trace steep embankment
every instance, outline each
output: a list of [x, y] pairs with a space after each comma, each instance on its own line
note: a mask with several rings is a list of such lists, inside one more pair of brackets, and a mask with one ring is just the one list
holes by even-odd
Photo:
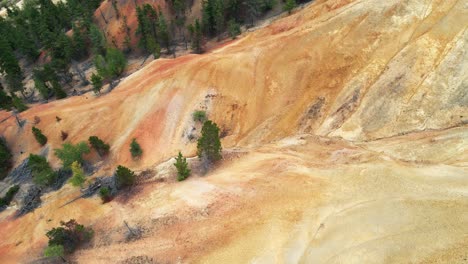
[[[206, 54], [185, 56], [172, 60], [157, 60], [124, 80], [112, 93], [99, 97], [89, 94], [34, 107], [20, 115], [31, 123], [37, 115], [41, 121], [37, 125], [49, 138], [49, 149], [60, 146], [60, 130], [68, 132], [70, 141], [77, 142], [95, 134], [111, 144], [111, 155], [98, 174], [110, 174], [118, 163], [137, 169], [160, 163], [182, 150], [185, 155], [194, 154], [195, 145], [187, 135], [197, 132], [191, 116], [194, 110], [206, 109], [210, 118], [217, 122], [223, 130], [223, 147], [239, 149], [215, 170], [203, 178], [195, 176], [183, 183], [175, 183], [172, 176], [159, 167], [154, 167], [155, 174], [169, 179], [140, 185], [136, 195], [102, 206], [97, 199], [82, 200], [58, 210], [59, 205], [77, 193], [67, 187], [42, 199], [48, 202], [35, 212], [16, 220], [3, 220], [0, 235], [8, 238], [0, 243], [0, 252], [7, 261], [28, 260], [37, 257], [45, 242], [44, 231], [62, 220], [74, 218], [97, 229], [94, 244], [76, 254], [74, 258], [83, 263], [121, 261], [133, 256], [149, 256], [160, 262], [209, 263], [266, 263], [413, 262], [440, 262], [459, 263], [467, 260], [468, 206], [468, 127], [468, 64], [467, 43], [468, 7], [463, 0], [319, 1], [294, 14]], [[30, 123], [20, 130], [11, 118], [0, 125], [0, 130], [14, 150], [17, 163], [29, 153], [41, 151], [30, 133]], [[122, 244], [124, 231], [123, 220], [144, 228], [145, 234], [141, 240]], [[140, 162], [132, 162], [128, 149], [131, 138], [137, 138], [145, 151]], [[57, 161], [49, 150], [49, 159], [57, 166]]]

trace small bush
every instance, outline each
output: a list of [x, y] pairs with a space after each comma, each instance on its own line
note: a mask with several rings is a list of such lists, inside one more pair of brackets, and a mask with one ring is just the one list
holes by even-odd
[[93, 230], [77, 223], [74, 219], [67, 222], [61, 222], [61, 226], [54, 228], [46, 233], [49, 240], [47, 249], [46, 249], [48, 253], [60, 253], [61, 249], [56, 246], [62, 246], [64, 254], [69, 254], [74, 252], [78, 246], [88, 241], [92, 238], [93, 234]]
[[130, 145], [130, 151], [133, 159], [137, 159], [141, 157], [143, 152], [140, 146], [136, 140], [134, 137]]
[[207, 120], [207, 116], [205, 111], [199, 110], [198, 110], [194, 112], [192, 116], [193, 116], [193, 120], [196, 122], [202, 122], [202, 123]]
[[110, 201], [111, 199], [111, 192], [109, 188], [107, 187], [101, 187], [99, 191], [99, 195], [103, 203], [106, 203]]
[[71, 166], [71, 169], [73, 174], [72, 179], [71, 177], [69, 181], [74, 187], [82, 186], [83, 184], [86, 180], [83, 169], [81, 168], [80, 164], [76, 161], [74, 161]]
[[8, 206], [13, 199], [15, 195], [19, 190], [20, 189], [18, 185], [14, 185], [16, 186], [11, 187], [7, 192], [4, 197], [0, 198], [0, 207], [4, 206]]
[[96, 150], [100, 157], [102, 157], [108, 154], [109, 152], [110, 146], [96, 136], [91, 136], [88, 140], [92, 148], [93, 148]]
[[76, 161], [81, 164], [83, 163], [83, 154], [86, 154], [90, 152], [90, 150], [88, 146], [85, 142], [81, 142], [75, 145], [74, 145], [70, 143], [65, 143], [62, 145], [62, 149], [55, 149], [54, 152], [57, 157], [62, 161], [62, 164], [64, 168], [70, 168], [70, 167], [74, 161]]
[[135, 181], [135, 176], [134, 172], [127, 168], [119, 165], [117, 168], [116, 173], [116, 185], [118, 189], [119, 189], [133, 185]]
[[41, 146], [44, 146], [47, 142], [48, 141], [47, 137], [43, 134], [41, 130], [35, 127], [32, 127], [32, 133], [33, 133], [36, 140]]
[[191, 172], [188, 166], [186, 159], [182, 155], [180, 151], [177, 158], [176, 156], [176, 161], [174, 164], [174, 165], [177, 169], [178, 175], [178, 181], [182, 181], [186, 179], [189, 176]]
[[0, 137], [0, 180], [4, 179], [7, 175], [12, 166], [12, 155], [4, 139]]
[[30, 154], [28, 162], [28, 165], [32, 171], [33, 181], [37, 185], [45, 187], [50, 186], [56, 182], [58, 177], [57, 173], [51, 168], [45, 157], [37, 155]]

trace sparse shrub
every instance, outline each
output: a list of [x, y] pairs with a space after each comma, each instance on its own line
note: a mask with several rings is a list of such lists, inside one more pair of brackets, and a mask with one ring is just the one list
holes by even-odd
[[219, 129], [216, 123], [212, 122], [210, 119], [204, 122], [201, 133], [201, 137], [198, 139], [197, 146], [197, 153], [200, 159], [206, 158], [207, 161], [211, 163], [219, 160], [222, 158], [221, 153], [222, 148], [219, 136]]
[[56, 172], [51, 168], [45, 157], [37, 155], [30, 154], [28, 162], [28, 165], [32, 171], [33, 181], [37, 185], [45, 187], [50, 186], [56, 182], [58, 176]]
[[74, 161], [76, 161], [81, 164], [83, 164], [83, 154], [86, 154], [90, 152], [90, 150], [88, 146], [85, 142], [81, 142], [75, 145], [74, 145], [70, 143], [65, 143], [62, 145], [62, 149], [54, 149], [54, 152], [57, 157], [62, 161], [62, 164], [64, 168], [70, 168], [70, 167]]
[[0, 198], [0, 208], [4, 206], [8, 206], [13, 199], [13, 198], [15, 195], [19, 190], [20, 189], [18, 185], [14, 185], [16, 186], [11, 187], [7, 192], [4, 197]]
[[198, 110], [194, 112], [192, 116], [193, 116], [193, 120], [196, 122], [203, 122], [207, 120], [207, 116], [205, 111], [199, 110]]
[[92, 148], [94, 148], [101, 157], [102, 157], [108, 154], [109, 152], [110, 146], [96, 136], [91, 136], [88, 140]]
[[99, 195], [103, 203], [106, 203], [110, 201], [111, 199], [111, 192], [109, 188], [107, 187], [101, 187], [99, 191]]
[[117, 168], [116, 173], [116, 185], [118, 189], [125, 187], [127, 187], [133, 185], [135, 181], [135, 176], [134, 172], [127, 168], [119, 165]]
[[139, 159], [142, 155], [143, 152], [140, 146], [136, 140], [137, 139], [133, 138], [131, 143], [130, 146], [130, 151], [133, 159]]
[[[56, 253], [69, 254], [75, 251], [78, 246], [88, 241], [92, 238], [93, 234], [93, 230], [77, 223], [73, 218], [67, 222], [60, 222], [61, 226], [54, 228], [46, 233], [49, 240], [47, 250], [46, 248], [47, 253]], [[64, 252], [61, 252], [61, 249], [55, 246], [62, 246]]]
[[76, 187], [81, 186], [82, 186], [85, 181], [86, 181], [85, 177], [84, 172], [80, 164], [76, 161], [74, 161], [71, 166], [71, 168], [73, 175], [71, 179], [69, 180], [72, 185]]
[[47, 142], [47, 137], [43, 134], [41, 130], [35, 127], [32, 127], [32, 133], [33, 133], [36, 140], [41, 146], [44, 146]]
[[7, 175], [12, 166], [12, 155], [4, 139], [0, 137], [0, 180], [4, 179]]
[[174, 165], [177, 169], [178, 175], [178, 181], [182, 181], [186, 179], [190, 174], [191, 172], [189, 168], [188, 169], [188, 164], [185, 157], [183, 157], [181, 152], [180, 151], [177, 158], [176, 156], [176, 161], [174, 164]]

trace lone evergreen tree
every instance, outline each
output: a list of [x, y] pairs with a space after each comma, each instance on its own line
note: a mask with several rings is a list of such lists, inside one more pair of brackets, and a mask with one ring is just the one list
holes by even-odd
[[140, 146], [136, 140], [137, 139], [133, 138], [131, 143], [130, 146], [130, 151], [133, 159], [139, 159], [142, 155], [143, 152]]
[[222, 148], [219, 136], [219, 129], [216, 123], [212, 122], [211, 120], [207, 120], [203, 125], [201, 133], [201, 137], [198, 139], [197, 148], [197, 154], [200, 159], [206, 158], [208, 162], [212, 163], [217, 161], [222, 158], [221, 153]]
[[47, 142], [47, 137], [43, 134], [41, 130], [35, 127], [32, 127], [32, 133], [33, 133], [36, 140], [41, 146], [44, 146]]
[[174, 164], [175, 168], [176, 167], [178, 174], [178, 181], [182, 181], [184, 180], [190, 175], [191, 171], [188, 167], [188, 164], [185, 157], [183, 157], [181, 152], [180, 151], [177, 158], [176, 156], [176, 161]]
[[116, 173], [116, 177], [115, 179], [117, 188], [119, 189], [133, 185], [135, 181], [135, 176], [134, 172], [127, 168], [123, 166], [119, 165], [117, 168]]

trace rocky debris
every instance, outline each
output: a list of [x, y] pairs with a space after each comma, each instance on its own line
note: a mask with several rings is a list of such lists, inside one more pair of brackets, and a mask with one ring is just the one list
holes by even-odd
[[17, 215], [19, 217], [28, 213], [36, 209], [41, 204], [41, 200], [40, 198], [42, 191], [38, 186], [32, 185], [29, 189], [24, 197], [23, 196], [22, 204], [21, 208], [18, 210]]
[[32, 181], [32, 172], [28, 165], [28, 163], [29, 159], [27, 158], [17, 167], [13, 169], [10, 173], [5, 179], [4, 181], [7, 182], [14, 184], [22, 184], [31, 183]]
[[57, 171], [58, 176], [56, 181], [49, 189], [48, 187], [46, 191], [55, 191], [61, 189], [63, 186], [68, 180], [72, 175], [72, 171], [69, 169], [61, 169]]
[[143, 229], [138, 226], [131, 227], [125, 220], [124, 222], [125, 226], [127, 230], [126, 229], [125, 238], [127, 242], [128, 242], [137, 240], [141, 238], [143, 233]]
[[90, 197], [97, 193], [98, 192], [100, 188], [107, 187], [111, 191], [111, 195], [115, 195], [117, 193], [117, 189], [115, 183], [115, 177], [102, 177], [98, 178], [91, 184], [86, 188], [81, 191], [83, 195], [81, 197], [85, 198]]
[[156, 264], [158, 263], [151, 258], [147, 256], [133, 256], [119, 263], [124, 264]]

